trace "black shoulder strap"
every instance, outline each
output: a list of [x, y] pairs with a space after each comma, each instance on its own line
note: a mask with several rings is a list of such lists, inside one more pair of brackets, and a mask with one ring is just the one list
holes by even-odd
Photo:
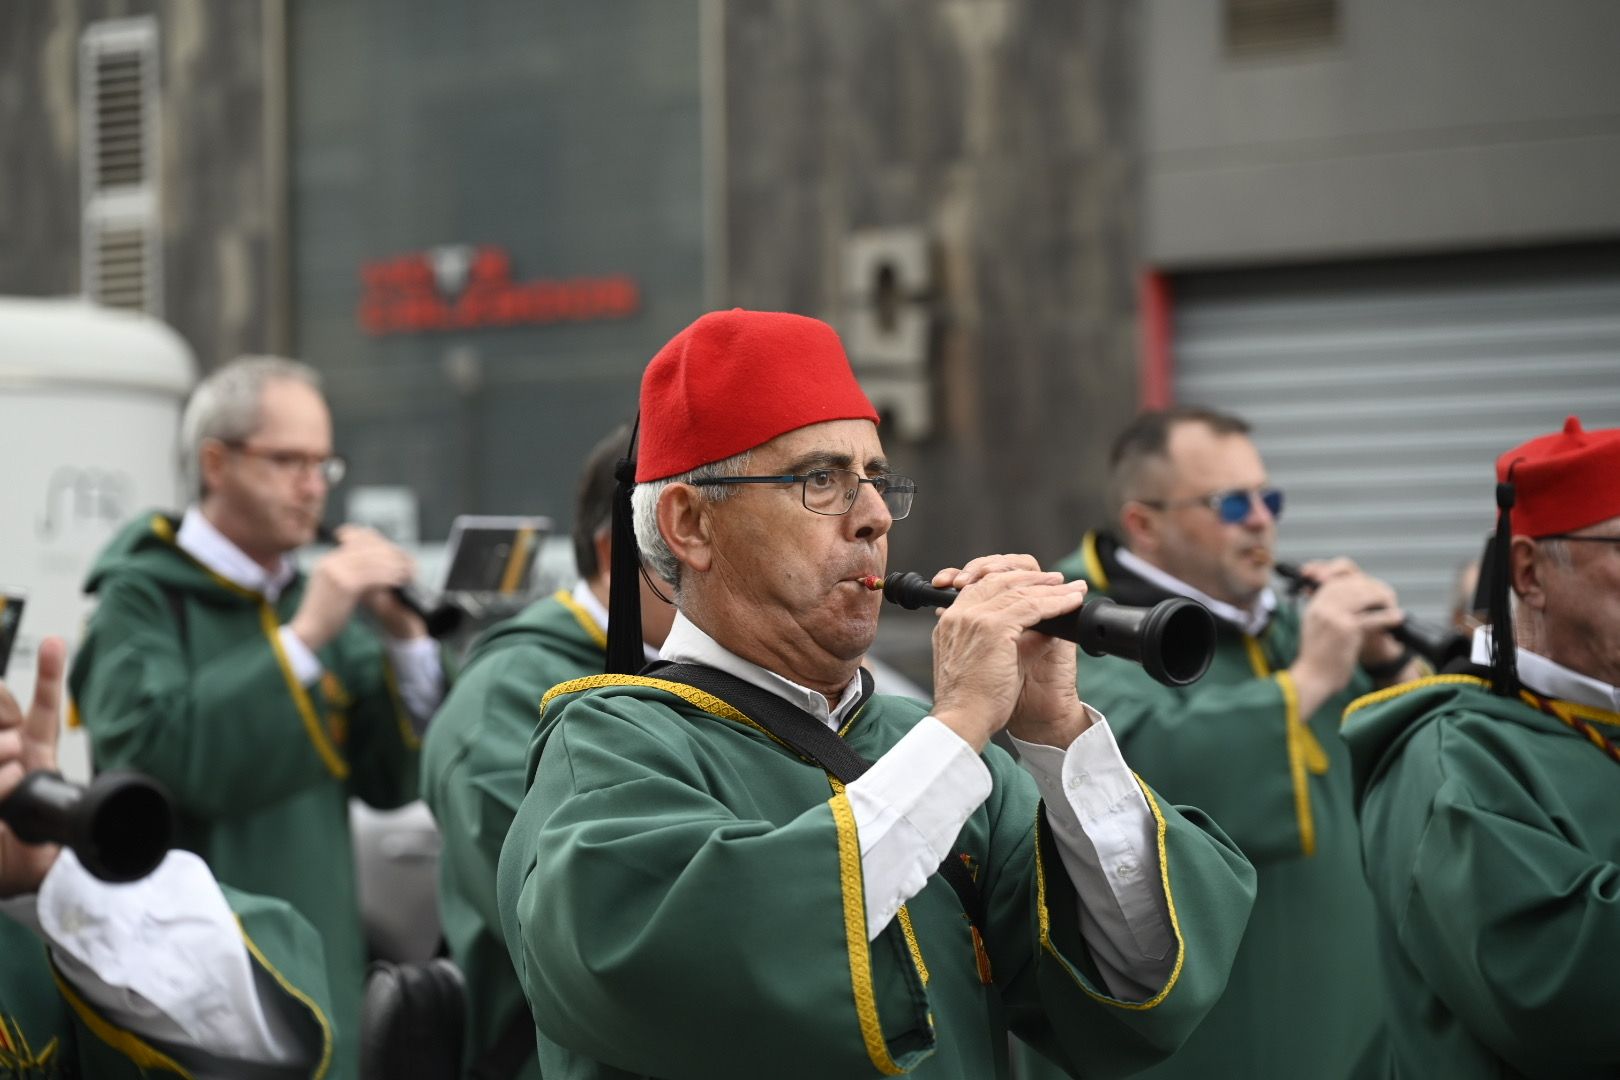
[[[870, 768], [870, 764], [822, 721], [775, 694], [706, 665], [673, 663], [650, 666], [642, 673], [647, 676], [697, 687], [731, 705], [798, 753], [847, 785]], [[952, 887], [974, 928], [986, 926], [983, 899], [971, 874], [962, 859], [953, 853], [942, 862], [937, 873]], [[860, 669], [862, 703], [871, 696], [873, 683], [869, 671]]]

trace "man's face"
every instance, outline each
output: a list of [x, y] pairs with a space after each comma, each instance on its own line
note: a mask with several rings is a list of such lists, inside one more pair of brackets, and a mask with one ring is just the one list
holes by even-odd
[[1156, 500], [1170, 505], [1165, 509], [1148, 511], [1157, 522], [1154, 551], [1144, 553], [1161, 568], [1214, 598], [1246, 609], [1270, 581], [1276, 540], [1276, 521], [1258, 498], [1251, 498], [1248, 516], [1240, 522], [1228, 525], [1205, 500], [1215, 493], [1236, 490], [1255, 491], [1268, 485], [1266, 470], [1253, 443], [1243, 434], [1220, 434], [1198, 421], [1174, 425], [1167, 442], [1168, 468], [1158, 470], [1164, 481]]
[[[1620, 686], [1620, 544], [1574, 540], [1565, 543], [1570, 559], [1567, 567], [1546, 553], [1538, 552], [1542, 593], [1541, 615], [1547, 656], [1557, 662], [1610, 685]], [[1573, 532], [1575, 536], [1620, 537], [1620, 517]]]
[[283, 554], [311, 542], [323, 514], [328, 486], [316, 463], [333, 455], [330, 413], [318, 392], [302, 382], [280, 379], [266, 383], [261, 400], [261, 421], [257, 430], [239, 445], [226, 447], [210, 486], [210, 498], [233, 527], [233, 540], [254, 556]]
[[[737, 485], [729, 499], [712, 505], [714, 563], [702, 584], [708, 602], [725, 608], [724, 616], [733, 626], [746, 627], [766, 643], [766, 651], [798, 663], [804, 676], [858, 660], [868, 649], [875, 634], [881, 596], [858, 583], [861, 576], [884, 573], [892, 516], [872, 485], [861, 484], [853, 506], [844, 515], [828, 516], [805, 509], [800, 483], [776, 485]], [[752, 452], [751, 475], [804, 474], [819, 469], [846, 469], [866, 477], [888, 472], [875, 424], [861, 419], [823, 422], [784, 434]]]

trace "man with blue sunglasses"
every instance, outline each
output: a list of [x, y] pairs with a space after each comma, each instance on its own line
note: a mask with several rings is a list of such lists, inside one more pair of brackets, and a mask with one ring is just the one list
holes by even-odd
[[1305, 564], [1304, 571], [1317, 585], [1304, 609], [1278, 598], [1270, 587], [1284, 493], [1272, 485], [1243, 419], [1211, 410], [1185, 407], [1143, 414], [1118, 437], [1111, 458], [1111, 501], [1116, 532], [1092, 532], [1059, 569], [1126, 604], [1148, 605], [1173, 595], [1195, 598], [1216, 614], [1219, 644], [1209, 673], [1192, 687], [1171, 688], [1152, 681], [1139, 666], [1111, 658], [1082, 657], [1078, 677], [1086, 699], [1106, 712], [1131, 762], [1148, 783], [1177, 791], [1211, 813], [1254, 863], [1259, 874], [1256, 908], [1224, 996], [1182, 1050], [1148, 1076], [1342, 1077], [1382, 1045], [1372, 903], [1361, 873], [1347, 754], [1337, 734], [1343, 707], [1361, 693], [1419, 674], [1409, 655], [1384, 632], [1402, 619], [1393, 591], [1344, 559]]

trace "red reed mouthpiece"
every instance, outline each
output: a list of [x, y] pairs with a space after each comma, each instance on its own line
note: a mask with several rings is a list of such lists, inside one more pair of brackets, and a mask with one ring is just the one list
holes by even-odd
[[859, 582], [870, 591], [882, 591], [884, 583], [883, 579], [875, 575], [868, 575], [859, 579]]

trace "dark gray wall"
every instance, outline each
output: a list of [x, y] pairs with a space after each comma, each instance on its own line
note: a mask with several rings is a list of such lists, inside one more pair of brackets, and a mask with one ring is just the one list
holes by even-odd
[[[703, 262], [698, 7], [696, 0], [485, 0], [477, 4], [383, 0], [300, 0], [289, 7], [293, 304], [297, 352], [323, 370], [352, 484], [408, 484], [421, 499], [421, 537], [440, 540], [457, 513], [546, 513], [567, 527], [579, 465], [593, 443], [635, 412], [639, 372], [661, 344], [702, 311]], [[497, 245], [510, 253], [514, 281], [628, 274], [640, 285], [641, 308], [628, 319], [372, 336], [358, 321], [363, 265], [445, 245]]]
[[164, 310], [159, 314], [185, 337], [205, 369], [242, 352], [259, 352], [273, 347], [271, 251], [276, 203], [267, 197], [264, 21], [280, 3], [214, 3], [202, 0], [52, 0], [0, 5], [0, 209], [0, 295], [51, 296], [80, 292], [80, 229], [78, 86], [79, 38], [85, 26], [97, 20], [155, 14], [159, 23]]
[[1150, 261], [1172, 268], [1580, 241], [1620, 235], [1620, 68], [1613, 55], [1620, 38], [1620, 5], [1608, 0], [1423, 0], [1339, 0], [1339, 32], [1322, 44], [1234, 54], [1223, 37], [1222, 3], [1148, 0], [1144, 7], [1145, 244]]
[[941, 283], [935, 302], [935, 433], [915, 445], [884, 436], [895, 467], [916, 475], [921, 491], [913, 515], [891, 534], [891, 567], [934, 568], [992, 551], [1021, 550], [1049, 559], [1066, 552], [1103, 512], [1103, 456], [1116, 429], [1134, 412], [1138, 396], [1135, 332], [1137, 19], [1134, 5], [1097, 0], [750, 0], [725, 6], [727, 301], [747, 308], [788, 309], [840, 321], [839, 251], [849, 231], [882, 226], [922, 226], [936, 245]]

